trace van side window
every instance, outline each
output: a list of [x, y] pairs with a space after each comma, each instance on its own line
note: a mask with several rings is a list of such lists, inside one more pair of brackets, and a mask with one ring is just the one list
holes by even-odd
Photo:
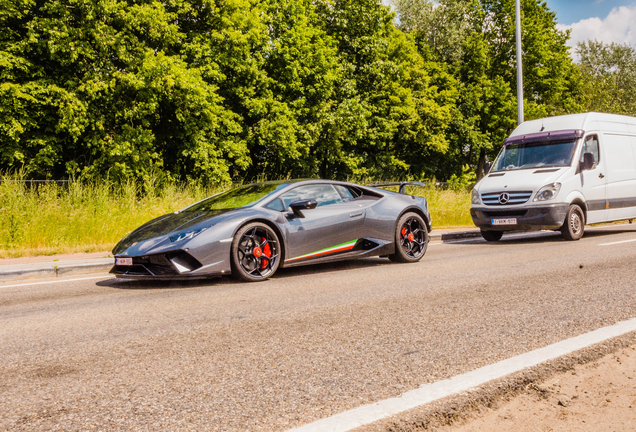
[[588, 152], [594, 154], [594, 165], [598, 164], [600, 158], [598, 142], [598, 139], [596, 135], [592, 135], [587, 137], [586, 136], [582, 149], [580, 157], [580, 162], [584, 162], [584, 153]]

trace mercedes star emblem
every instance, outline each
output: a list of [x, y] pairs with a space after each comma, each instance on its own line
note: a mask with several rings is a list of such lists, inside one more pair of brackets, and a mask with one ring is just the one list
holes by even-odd
[[499, 203], [503, 205], [508, 203], [509, 201], [509, 193], [503, 192], [505, 193], [501, 193], [499, 197]]

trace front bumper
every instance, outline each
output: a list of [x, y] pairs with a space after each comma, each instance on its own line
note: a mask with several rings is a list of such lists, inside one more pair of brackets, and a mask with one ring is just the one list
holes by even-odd
[[128, 258], [132, 259], [132, 265], [115, 265], [110, 271], [110, 273], [122, 278], [149, 279], [189, 279], [193, 277], [207, 277], [207, 274], [198, 274], [196, 271], [202, 268], [202, 264], [186, 251], [180, 250], [165, 253], [153, 254], [141, 256], [115, 256], [116, 260], [119, 258]]
[[[513, 206], [502, 208], [504, 206], [483, 206], [471, 208], [471, 216], [475, 225], [483, 230], [490, 231], [516, 231], [551, 230], [559, 229], [564, 223], [569, 205], [564, 203], [539, 206]], [[492, 225], [492, 219], [500, 219], [503, 218], [514, 218], [518, 221], [516, 225]]]

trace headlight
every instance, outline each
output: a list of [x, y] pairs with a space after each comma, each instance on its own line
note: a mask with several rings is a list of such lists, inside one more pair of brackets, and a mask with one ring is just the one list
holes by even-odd
[[556, 197], [561, 187], [561, 183], [556, 182], [547, 185], [541, 188], [537, 193], [532, 201], [543, 201], [552, 199]]
[[473, 189], [471, 195], [471, 200], [472, 204], [478, 204], [476, 205], [482, 204], [479, 193], [478, 192], [476, 189]]
[[199, 234], [207, 229], [208, 228], [202, 228], [197, 230], [186, 232], [181, 233], [171, 236], [170, 237], [171, 242], [175, 242], [190, 239]]

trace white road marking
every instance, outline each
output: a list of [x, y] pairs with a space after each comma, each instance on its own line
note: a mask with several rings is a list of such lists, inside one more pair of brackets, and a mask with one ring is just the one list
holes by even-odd
[[398, 397], [384, 400], [371, 404], [366, 405], [289, 430], [295, 432], [344, 432], [400, 413], [413, 408], [424, 405], [454, 394], [467, 391], [491, 381], [519, 371], [571, 353], [604, 341], [636, 330], [636, 318], [621, 322], [520, 355], [472, 371], [449, 379], [429, 384], [425, 384], [414, 390], [409, 391]]
[[71, 279], [57, 280], [41, 282], [37, 282], [25, 283], [9, 285], [0, 285], [0, 289], [5, 288], [19, 287], [24, 286], [37, 285], [50, 284], [68, 282], [88, 280], [98, 279], [111, 278], [114, 276], [108, 275], [101, 275], [103, 276], [98, 276], [81, 278]]
[[600, 244], [598, 245], [601, 246], [605, 246], [618, 244], [632, 242], [636, 241], [636, 239], [631, 239], [629, 240], [619, 241], [615, 242]]

